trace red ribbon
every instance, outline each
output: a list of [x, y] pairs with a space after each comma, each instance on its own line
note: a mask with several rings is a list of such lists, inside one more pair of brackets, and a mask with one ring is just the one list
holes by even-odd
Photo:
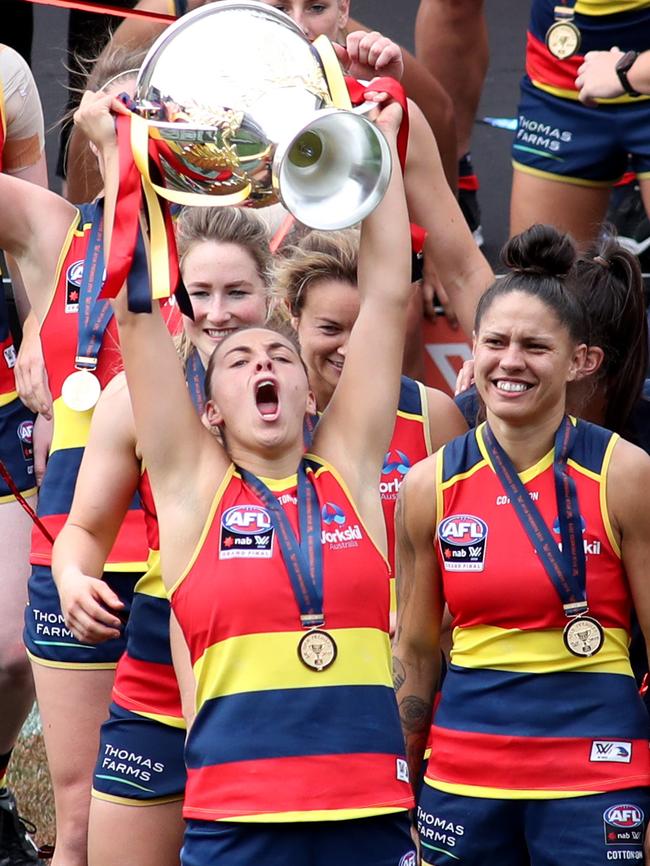
[[54, 538], [18, 489], [13, 479], [2, 460], [0, 460], [0, 475], [13, 495], [21, 506], [26, 512], [48, 541], [54, 545]]
[[88, 2], [83, 2], [83, 0], [23, 0], [23, 2], [28, 2], [36, 5], [43, 5], [89, 12], [100, 14], [107, 14], [124, 18], [138, 18], [156, 21], [163, 23], [168, 23], [177, 20], [175, 16], [163, 13], [133, 9], [128, 9], [111, 5]]

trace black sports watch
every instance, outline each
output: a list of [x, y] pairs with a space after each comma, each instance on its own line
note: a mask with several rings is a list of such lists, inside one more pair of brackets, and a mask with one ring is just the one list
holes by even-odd
[[625, 53], [617, 62], [615, 66], [615, 71], [624, 90], [627, 94], [633, 97], [638, 97], [642, 94], [635, 90], [629, 82], [627, 74], [639, 55], [639, 52], [632, 50]]

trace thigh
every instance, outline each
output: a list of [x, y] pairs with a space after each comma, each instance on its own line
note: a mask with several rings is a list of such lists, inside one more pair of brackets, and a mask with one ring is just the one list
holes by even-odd
[[99, 749], [93, 779], [93, 798], [132, 806], [149, 806], [174, 800], [179, 801], [183, 800], [186, 778], [184, 755], [185, 729], [170, 726], [132, 712], [112, 702], [108, 719], [101, 726]]
[[130, 805], [93, 799], [91, 803], [88, 836], [88, 866], [178, 866], [183, 836], [182, 801], [145, 806]]
[[434, 866], [448, 866], [452, 862], [458, 861], [465, 866], [527, 866], [528, 862], [523, 835], [523, 802], [518, 800], [503, 800], [462, 796], [444, 793], [424, 783], [417, 808], [417, 821], [423, 864]]
[[561, 231], [568, 232], [582, 249], [586, 248], [597, 238], [606, 212], [610, 189], [582, 187], [551, 178], [523, 172], [514, 167], [510, 212], [510, 235], [515, 235], [536, 223], [551, 224]]
[[526, 808], [526, 834], [532, 866], [564, 866], [568, 863], [583, 863], [592, 866], [605, 866], [614, 862], [643, 864], [643, 838], [650, 810], [650, 792], [646, 787], [560, 800], [529, 801]]
[[[126, 642], [124, 627], [120, 637], [95, 645], [83, 644], [66, 628], [55, 583], [50, 568], [46, 566], [33, 566], [28, 584], [29, 601], [25, 611], [24, 642], [32, 662], [48, 667], [75, 670], [89, 670], [114, 669], [125, 648]], [[134, 587], [140, 575], [133, 573], [116, 573], [104, 573], [104, 578], [125, 604], [123, 611], [125, 620], [130, 610]]]
[[29, 574], [29, 553], [32, 522], [18, 502], [11, 501], [0, 504], [0, 547], [2, 559], [2, 565], [0, 573], [0, 658], [4, 658], [4, 649], [8, 650], [18, 644], [22, 645], [22, 625], [25, 605], [27, 600], [27, 582]]
[[311, 866], [386, 866], [417, 866], [417, 855], [415, 845], [411, 834], [409, 817], [406, 812], [350, 820], [324, 822], [313, 825], [314, 838], [308, 848], [313, 852]]

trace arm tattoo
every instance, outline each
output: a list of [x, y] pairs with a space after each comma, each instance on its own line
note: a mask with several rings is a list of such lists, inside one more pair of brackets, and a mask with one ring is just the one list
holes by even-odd
[[404, 665], [398, 657], [393, 656], [392, 666], [393, 664], [393, 678], [394, 688], [397, 693], [406, 680], [406, 671]]
[[422, 733], [428, 731], [430, 720], [432, 707], [430, 703], [415, 695], [410, 695], [400, 700], [399, 707], [400, 716], [402, 723], [403, 729], [405, 733]]

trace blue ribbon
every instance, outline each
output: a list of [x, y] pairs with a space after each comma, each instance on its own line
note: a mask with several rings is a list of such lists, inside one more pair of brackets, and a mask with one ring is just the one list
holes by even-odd
[[203, 414], [205, 406], [205, 369], [198, 352], [195, 347], [191, 352], [186, 362], [185, 371], [185, 377], [192, 401], [200, 417]]
[[488, 424], [484, 428], [484, 441], [497, 475], [516, 512], [522, 526], [535, 549], [563, 605], [565, 614], [570, 617], [586, 613], [588, 609], [586, 597], [586, 561], [582, 536], [582, 521], [575, 482], [568, 473], [567, 462], [577, 435], [577, 429], [565, 415], [555, 437], [554, 480], [562, 546], [561, 551], [519, 477], [510, 459], [496, 439]]
[[300, 612], [301, 625], [305, 628], [314, 628], [324, 625], [323, 602], [323, 577], [320, 508], [317, 495], [313, 485], [308, 482], [305, 464], [301, 461], [298, 471], [297, 500], [298, 506], [300, 539], [296, 538], [293, 528], [284, 510], [271, 490], [256, 476], [244, 469], [236, 467], [244, 481], [256, 494], [268, 510], [273, 527], [277, 534], [282, 554]]
[[92, 210], [82, 212], [82, 220], [89, 216], [92, 220], [90, 235], [85, 257], [79, 298], [78, 333], [75, 368], [94, 371], [98, 363], [98, 357], [105, 332], [113, 315], [113, 311], [109, 300], [97, 300], [103, 284], [104, 272], [103, 237], [103, 204], [100, 200]]

